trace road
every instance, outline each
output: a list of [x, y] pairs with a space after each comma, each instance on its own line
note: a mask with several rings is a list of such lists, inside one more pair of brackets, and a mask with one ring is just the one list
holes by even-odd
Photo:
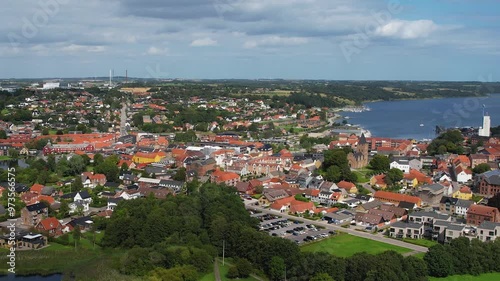
[[385, 237], [372, 234], [347, 228], [344, 228], [337, 225], [329, 224], [325, 221], [316, 221], [298, 217], [274, 211], [257, 206], [249, 204], [245, 204], [246, 209], [280, 216], [287, 219], [303, 222], [307, 224], [312, 224], [318, 226], [324, 227], [325, 229], [338, 231], [350, 234], [354, 236], [365, 238], [372, 240], [397, 246], [409, 249], [416, 253], [421, 252], [427, 252], [428, 248]]

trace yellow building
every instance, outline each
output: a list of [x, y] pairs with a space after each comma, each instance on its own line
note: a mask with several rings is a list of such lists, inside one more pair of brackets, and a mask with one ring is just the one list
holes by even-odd
[[167, 155], [163, 152], [150, 153], [146, 153], [138, 152], [133, 157], [132, 161], [137, 164], [145, 164], [156, 163], [158, 162], [166, 156]]
[[453, 193], [451, 197], [456, 198], [464, 200], [471, 200], [473, 196], [473, 194], [470, 188], [466, 186], [463, 186], [461, 189]]

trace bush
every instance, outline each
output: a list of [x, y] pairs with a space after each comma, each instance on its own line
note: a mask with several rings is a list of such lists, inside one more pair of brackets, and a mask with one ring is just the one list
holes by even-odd
[[238, 277], [243, 278], [247, 278], [252, 273], [253, 269], [252, 265], [247, 259], [241, 258], [243, 259], [238, 259], [238, 261], [236, 263], [236, 267], [238, 271]]
[[230, 279], [234, 279], [239, 277], [239, 272], [237, 267], [235, 266], [231, 266], [233, 267], [230, 267], [226, 276], [226, 277]]

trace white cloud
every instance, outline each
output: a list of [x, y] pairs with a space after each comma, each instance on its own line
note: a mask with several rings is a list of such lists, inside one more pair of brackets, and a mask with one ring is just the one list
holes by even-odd
[[153, 46], [149, 48], [145, 54], [148, 55], [156, 56], [160, 55], [164, 55], [168, 54], [168, 48], [160, 48]]
[[386, 24], [381, 26], [376, 29], [375, 34], [376, 35], [401, 39], [411, 39], [424, 38], [430, 35], [439, 28], [433, 21], [429, 20], [406, 21], [404, 20], [392, 20]]
[[215, 46], [219, 43], [217, 41], [208, 37], [206, 38], [197, 39], [191, 42], [190, 46], [195, 47], [213, 46]]
[[71, 45], [65, 46], [60, 49], [61, 51], [69, 53], [80, 53], [84, 52], [91, 53], [97, 53], [104, 52], [106, 49], [106, 47], [102, 46], [89, 46], [72, 44]]
[[306, 44], [309, 40], [307, 38], [299, 37], [292, 37], [272, 36], [268, 36], [261, 39], [255, 40], [249, 40], [244, 43], [244, 48], [251, 49], [249, 48], [265, 47], [286, 46], [290, 46]]

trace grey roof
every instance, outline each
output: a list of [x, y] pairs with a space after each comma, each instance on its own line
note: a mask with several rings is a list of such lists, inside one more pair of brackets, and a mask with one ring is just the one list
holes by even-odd
[[398, 207], [406, 209], [411, 209], [415, 208], [416, 204], [411, 202], [401, 201], [398, 205]]
[[344, 213], [328, 213], [323, 216], [323, 217], [327, 219], [342, 221], [340, 220], [346, 220], [350, 219], [354, 217], [353, 215], [349, 215]]
[[464, 200], [458, 199], [457, 203], [456, 201], [456, 206], [459, 207], [468, 208], [476, 202], [469, 200]]
[[383, 204], [382, 202], [378, 200], [373, 200], [375, 201], [368, 202], [361, 205], [360, 206], [364, 208], [366, 210], [378, 207], [382, 205]]
[[439, 220], [448, 220], [449, 218], [449, 216], [447, 215], [441, 214], [434, 212], [423, 211], [420, 211], [410, 214], [411, 217], [432, 217]]
[[495, 175], [487, 176], [485, 177], [485, 181], [486, 180], [488, 184], [495, 185], [500, 185], [500, 175], [499, 175], [493, 174]]
[[54, 187], [44, 186], [41, 192], [42, 195], [48, 195], [48, 196], [52, 194], [54, 190]]
[[34, 211], [38, 212], [45, 208], [47, 208], [47, 207], [43, 202], [39, 202], [41, 203], [38, 203], [26, 206], [27, 210], [30, 212], [34, 212]]
[[391, 225], [392, 227], [403, 228], [419, 229], [423, 227], [423, 224], [416, 223], [412, 223], [410, 222], [406, 223], [401, 221], [397, 221]]
[[372, 197], [368, 195], [358, 194], [357, 194], [355, 198], [359, 200], [368, 201], [372, 198]]
[[436, 183], [435, 184], [427, 185], [422, 186], [421, 189], [424, 190], [428, 190], [433, 193], [437, 193], [444, 190], [445, 188], [446, 187], [440, 184]]
[[6, 211], [3, 205], [0, 204], [0, 215], [4, 215], [6, 212]]
[[500, 227], [500, 223], [491, 222], [487, 221], [483, 221], [479, 227], [477, 228], [484, 229], [493, 230], [497, 227]]

